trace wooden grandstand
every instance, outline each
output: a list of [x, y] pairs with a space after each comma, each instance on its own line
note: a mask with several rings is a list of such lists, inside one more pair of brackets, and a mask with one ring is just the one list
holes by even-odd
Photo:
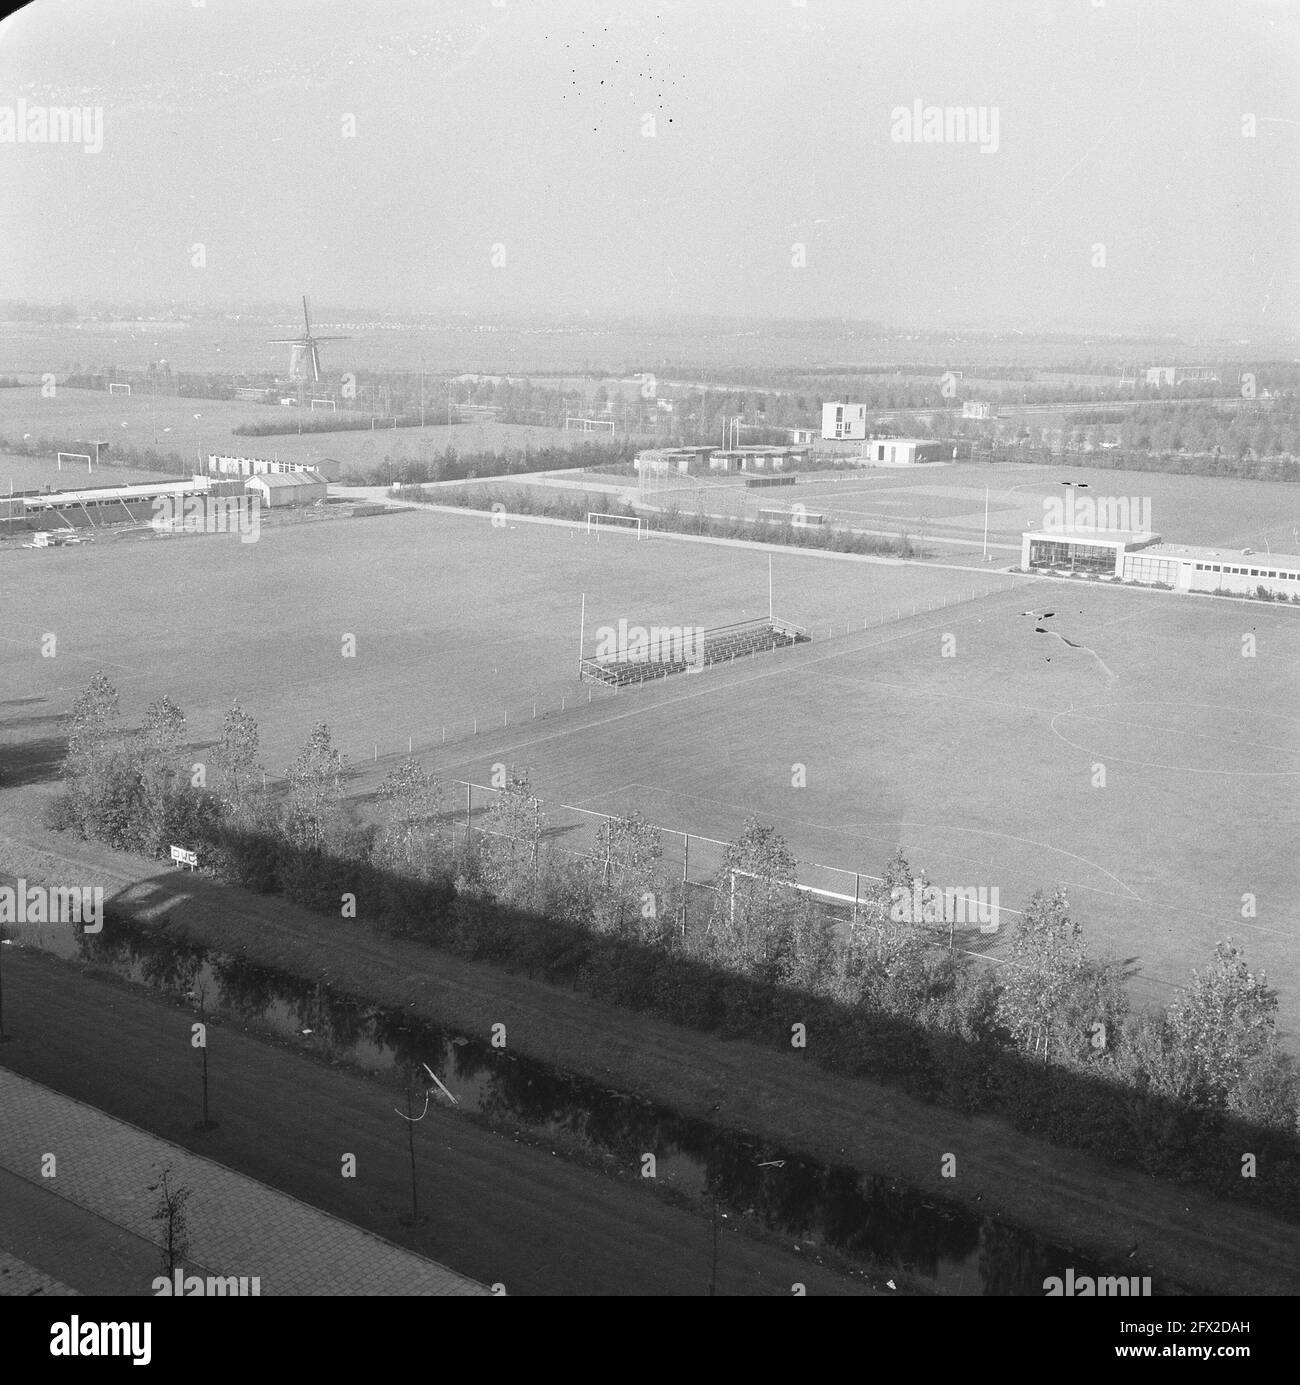
[[627, 686], [720, 664], [810, 641], [812, 636], [806, 629], [775, 617], [758, 618], [704, 631], [702, 657], [696, 660], [678, 659], [660, 659], [636, 661], [619, 658], [581, 658], [579, 680], [616, 687]]

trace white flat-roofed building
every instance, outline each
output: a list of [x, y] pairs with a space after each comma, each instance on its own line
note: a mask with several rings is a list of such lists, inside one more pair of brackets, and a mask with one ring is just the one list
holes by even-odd
[[839, 402], [825, 402], [822, 406], [822, 438], [826, 440], [865, 440], [867, 436], [867, 407], [863, 404], [855, 404]]
[[1217, 382], [1219, 378], [1218, 372], [1214, 367], [1204, 366], [1158, 366], [1145, 368], [1145, 383], [1149, 385], [1162, 386], [1171, 386], [1191, 381], [1204, 382]]
[[207, 459], [208, 474], [215, 475], [248, 477], [256, 475], [310, 472], [329, 481], [340, 481], [342, 473], [342, 464], [334, 458], [324, 458], [317, 462], [271, 459], [241, 455], [225, 454], [208, 454]]
[[1255, 596], [1262, 588], [1274, 597], [1300, 598], [1300, 556], [1164, 543], [1157, 533], [1076, 530], [1059, 532], [1037, 531], [1022, 534], [1021, 568], [1092, 573], [1129, 582], [1166, 586], [1178, 591], [1223, 592]]
[[862, 454], [862, 461], [874, 464], [903, 466], [952, 459], [956, 453], [953, 443], [927, 439], [905, 438], [878, 438], [869, 440]]
[[1024, 570], [1043, 569], [1089, 572], [1104, 576], [1123, 579], [1126, 556], [1160, 542], [1159, 534], [1112, 530], [1047, 530], [1023, 532], [1021, 565]]
[[[1276, 597], [1300, 597], [1300, 556], [1158, 543], [1141, 555], [1143, 562], [1126, 562], [1126, 579], [1166, 581], [1178, 590], [1199, 591], [1223, 591], [1246, 595], [1257, 595], [1261, 587]], [[1172, 576], [1145, 577], [1142, 569], [1150, 563], [1159, 564]]]

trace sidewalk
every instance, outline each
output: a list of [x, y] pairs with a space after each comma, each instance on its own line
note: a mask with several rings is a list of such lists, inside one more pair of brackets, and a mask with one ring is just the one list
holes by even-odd
[[[163, 1273], [156, 1249], [160, 1224], [151, 1220], [159, 1194], [148, 1190], [170, 1168], [173, 1186], [187, 1188], [190, 1253], [184, 1260], [191, 1273], [259, 1278], [261, 1295], [334, 1295], [467, 1296], [488, 1294], [486, 1287], [242, 1175], [0, 1068], [0, 1202], [0, 1249], [13, 1254], [14, 1288], [7, 1288], [6, 1259], [0, 1255], [0, 1294], [58, 1291], [59, 1283], [34, 1268], [41, 1265], [76, 1285], [94, 1277], [84, 1292], [150, 1293], [152, 1278]], [[76, 1271], [75, 1239], [58, 1246], [59, 1234], [78, 1231], [94, 1231], [98, 1249], [116, 1257], [116, 1272], [102, 1264], [91, 1276]], [[30, 1196], [8, 1197], [15, 1176], [40, 1196], [55, 1199], [46, 1210]], [[32, 1245], [32, 1208], [40, 1208], [40, 1226], [44, 1245]], [[55, 1155], [56, 1177], [42, 1178], [42, 1161]], [[85, 1215], [93, 1214], [111, 1226], [95, 1228]], [[134, 1240], [111, 1235], [115, 1227]]]

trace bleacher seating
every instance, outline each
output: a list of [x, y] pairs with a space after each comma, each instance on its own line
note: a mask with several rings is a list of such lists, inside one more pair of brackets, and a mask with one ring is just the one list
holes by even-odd
[[[703, 666], [717, 665], [809, 641], [812, 637], [805, 629], [780, 620], [764, 618], [705, 631]], [[694, 661], [657, 661], [635, 662], [613, 659], [582, 659], [580, 676], [582, 680], [601, 683], [607, 686], [626, 686], [693, 670], [699, 667]]]

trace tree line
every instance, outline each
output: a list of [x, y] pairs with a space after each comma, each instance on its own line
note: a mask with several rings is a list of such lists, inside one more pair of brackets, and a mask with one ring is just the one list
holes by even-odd
[[855, 925], [834, 924], [795, 883], [797, 862], [780, 834], [754, 817], [727, 847], [716, 880], [699, 888], [665, 866], [663, 836], [633, 808], [605, 820], [589, 856], [560, 850], [526, 772], [504, 775], [494, 803], [476, 824], [460, 823], [451, 788], [412, 758], [390, 770], [367, 814], [345, 795], [349, 770], [325, 723], [316, 724], [279, 784], [267, 787], [256, 721], [237, 701], [227, 712], [209, 763], [193, 764], [183, 712], [169, 696], [151, 702], [138, 729], [121, 725], [118, 691], [100, 671], [77, 698], [70, 715], [61, 790], [48, 806], [45, 825], [158, 859], [177, 843], [196, 851], [203, 868], [232, 885], [276, 893], [325, 915], [358, 918], [398, 937], [579, 987], [592, 997], [707, 1031], [790, 1049], [802, 1031], [805, 1056], [835, 1072], [883, 1081], [965, 1114], [989, 1113], [1051, 1141], [1300, 1218], [1297, 1070], [1277, 1041], [1277, 994], [1231, 939], [1222, 939], [1170, 1006], [1149, 1012], [1131, 1010], [1121, 964], [1093, 954], [1061, 888], [1033, 892], [1017, 925], [1005, 964], [997, 968], [940, 945], [916, 924], [897, 922], [893, 901], [919, 884], [900, 849], [859, 903]]
[[910, 557], [926, 556], [919, 544], [902, 529], [897, 537], [861, 532], [835, 524], [799, 524], [792, 514], [771, 522], [754, 522], [735, 516], [680, 509], [675, 503], [658, 512], [645, 512], [603, 493], [592, 495], [552, 490], [532, 491], [515, 487], [499, 490], [477, 486], [471, 487], [393, 492], [401, 500], [434, 505], [448, 505], [503, 514], [530, 514], [582, 523], [593, 512], [629, 518], [639, 517], [648, 530], [848, 553]]

